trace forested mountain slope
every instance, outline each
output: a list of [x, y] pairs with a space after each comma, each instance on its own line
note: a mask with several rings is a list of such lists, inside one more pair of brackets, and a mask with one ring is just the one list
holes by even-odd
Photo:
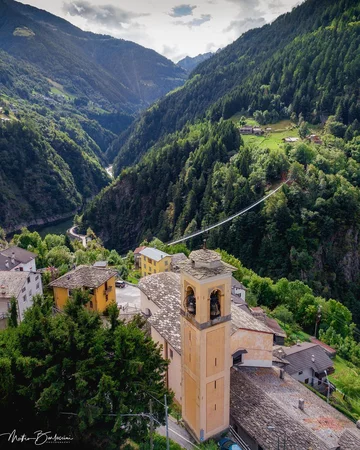
[[[159, 97], [181, 84], [186, 77], [185, 72], [170, 61], [155, 52], [130, 42], [84, 32], [66, 21], [44, 11], [10, 0], [0, 0], [0, 152], [2, 156], [1, 171], [0, 226], [7, 230], [17, 229], [21, 225], [70, 214], [95, 195], [111, 181], [104, 168], [110, 163], [105, 153], [117, 134], [126, 129], [140, 110]], [[50, 202], [49, 192], [57, 198]]]
[[341, 108], [349, 112], [343, 117], [347, 124], [360, 117], [360, 111], [357, 101], [359, 95], [360, 55], [359, 51], [360, 31], [359, 2], [355, 0], [308, 0], [289, 13], [280, 17], [271, 24], [245, 33], [236, 41], [195, 69], [185, 86], [156, 104], [115, 141], [109, 152], [112, 158], [116, 156], [115, 172], [120, 174], [121, 168], [139, 160], [142, 154], [164, 135], [180, 129], [189, 121], [193, 121], [206, 115], [212, 120], [229, 117], [236, 112], [244, 111], [250, 114], [257, 110], [274, 112], [281, 117], [302, 113], [308, 121], [318, 122]]
[[182, 84], [186, 76], [184, 71], [169, 60], [153, 51], [131, 42], [82, 31], [64, 20], [44, 11], [10, 0], [0, 0], [0, 47], [11, 55], [32, 64], [41, 71], [43, 75], [64, 86], [68, 92], [77, 96], [84, 96], [105, 106], [111, 105], [126, 111], [136, 111], [165, 94], [172, 89]]
[[[359, 97], [360, 59], [360, 4], [349, 0], [337, 2], [309, 0], [292, 12], [280, 18], [271, 25], [247, 33], [236, 42], [203, 64], [184, 87], [153, 106], [119, 141], [127, 139], [117, 161], [117, 169], [139, 158], [138, 165], [122, 170], [118, 179], [98, 196], [85, 213], [84, 224], [93, 228], [109, 247], [125, 252], [145, 238], [156, 236], [165, 242], [216, 222], [240, 210], [263, 196], [266, 191], [289, 176], [292, 182], [262, 205], [209, 235], [209, 246], [222, 248], [237, 256], [246, 264], [264, 277], [299, 279], [309, 284], [317, 294], [341, 299], [352, 311], [356, 320], [360, 324], [360, 305], [357, 300], [360, 294], [360, 188], [360, 108]], [[291, 116], [294, 124], [300, 125], [299, 132], [307, 130], [306, 120], [315, 124], [326, 121], [320, 146], [303, 139], [296, 144], [262, 145], [255, 143], [246, 146], [229, 116], [236, 112], [250, 116], [258, 110], [267, 114], [254, 114], [276, 120]], [[196, 247], [199, 241], [189, 243]]]

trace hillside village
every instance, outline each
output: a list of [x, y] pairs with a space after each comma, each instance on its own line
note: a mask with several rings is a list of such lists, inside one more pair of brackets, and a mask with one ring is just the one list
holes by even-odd
[[[334, 374], [335, 349], [313, 337], [310, 342], [297, 341], [294, 345], [287, 344], [287, 334], [280, 324], [262, 308], [249, 305], [247, 301], [248, 288], [232, 275], [238, 269], [223, 261], [219, 253], [204, 248], [191, 252], [188, 258], [183, 252], [170, 254], [156, 248], [143, 245], [134, 250], [131, 265], [140, 278], [138, 286], [122, 280], [117, 269], [106, 260], [91, 264], [70, 265], [62, 276], [54, 267], [38, 268], [37, 254], [13, 245], [0, 252], [1, 317], [3, 329], [14, 314], [14, 304], [17, 318], [20, 324], [36, 297], [46, 291], [53, 299], [53, 314], [62, 314], [68, 302], [78, 290], [86, 292], [89, 296], [84, 308], [100, 314], [106, 324], [110, 305], [117, 304], [120, 314], [119, 318], [128, 322], [139, 314], [146, 321], [148, 334], [160, 346], [162, 357], [169, 362], [164, 378], [165, 387], [174, 394], [174, 403], [181, 412], [184, 434], [180, 437], [170, 431], [170, 437], [183, 446], [216, 439], [225, 433], [244, 450], [272, 449], [276, 440], [287, 449], [307, 450], [326, 449], [354, 450], [360, 447], [360, 421], [355, 423], [326, 402], [336, 389], [328, 377]], [[79, 240], [76, 245], [80, 252], [83, 245]], [[131, 303], [123, 303], [128, 294]], [[41, 276], [46, 282], [42, 285]]]

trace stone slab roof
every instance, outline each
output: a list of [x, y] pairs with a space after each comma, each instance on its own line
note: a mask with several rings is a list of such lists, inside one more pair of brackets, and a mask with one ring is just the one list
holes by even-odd
[[169, 272], [162, 272], [164, 273], [153, 274], [142, 278], [138, 285], [140, 289], [148, 298], [151, 301], [160, 308], [164, 308], [168, 304], [180, 304], [180, 299], [181, 295], [180, 290], [180, 274]]
[[179, 354], [181, 354], [181, 337], [180, 314], [180, 301], [175, 302], [167, 304], [148, 319], [149, 322], [155, 329], [175, 350]]
[[1, 251], [1, 254], [9, 258], [11, 258], [14, 252], [14, 257], [17, 262], [18, 260], [20, 264], [21, 263], [25, 264], [31, 261], [37, 257], [38, 256], [34, 253], [28, 251], [19, 247], [13, 246], [14, 247], [9, 247], [8, 249]]
[[10, 299], [13, 297], [18, 297], [22, 288], [23, 288], [28, 279], [29, 273], [25, 272], [15, 271], [0, 271], [0, 299]]
[[189, 256], [189, 259], [194, 261], [197, 262], [202, 262], [207, 263], [212, 262], [221, 261], [221, 257], [220, 254], [214, 251], [206, 249], [199, 249], [201, 250], [196, 250], [191, 252]]
[[25, 264], [35, 259], [37, 255], [33, 253], [18, 247], [13, 246], [7, 249], [0, 251], [0, 270], [7, 271], [14, 269], [21, 264]]
[[275, 335], [278, 336], [286, 338], [287, 336], [286, 332], [284, 331], [278, 323], [276, 319], [266, 316], [265, 321], [266, 326], [271, 329], [272, 329]]
[[180, 271], [180, 263], [187, 260], [188, 259], [186, 255], [183, 253], [176, 253], [178, 254], [171, 255], [171, 268], [173, 272], [179, 273]]
[[243, 309], [233, 304], [231, 305], [232, 327], [232, 335], [239, 329], [243, 329], [261, 332], [272, 334], [274, 334], [273, 330], [269, 328], [262, 322], [256, 318], [249, 312], [247, 312]]
[[214, 276], [226, 274], [232, 274], [236, 269], [230, 265], [221, 261], [218, 267], [198, 267], [193, 264], [190, 259], [179, 263], [181, 270], [189, 274], [198, 280], [206, 279]]
[[[150, 324], [155, 328], [160, 335], [164, 337], [169, 344], [181, 355], [180, 313], [181, 294], [180, 289], [180, 275], [176, 273], [165, 272], [163, 273], [155, 274], [142, 278], [139, 283], [139, 287], [149, 300], [156, 304], [160, 309], [148, 319]], [[273, 334], [273, 331], [267, 327], [248, 312], [237, 306], [231, 304], [232, 326], [231, 331], [233, 335], [239, 328], [255, 331], [259, 331]]]
[[74, 270], [57, 279], [49, 284], [50, 287], [57, 287], [69, 289], [78, 289], [83, 287], [90, 288], [97, 288], [113, 277], [117, 276], [117, 271], [109, 269], [105, 269], [91, 266], [79, 266]]
[[[360, 448], [360, 432], [352, 422], [343, 415], [289, 375], [285, 374], [283, 381], [279, 375], [279, 368], [253, 368], [242, 367], [231, 370], [231, 417], [252, 437], [264, 448], [276, 448], [278, 436], [281, 449], [286, 435], [286, 450], [354, 450]], [[304, 400], [304, 411], [298, 408], [300, 398]]]
[[[320, 373], [332, 367], [333, 367], [333, 362], [329, 357], [323, 348], [316, 344], [306, 342], [290, 347], [281, 347], [280, 349], [274, 350], [274, 354], [278, 357], [284, 357], [289, 364], [285, 369], [290, 375], [306, 369], [312, 369], [316, 372]], [[281, 349], [283, 353], [280, 353]]]

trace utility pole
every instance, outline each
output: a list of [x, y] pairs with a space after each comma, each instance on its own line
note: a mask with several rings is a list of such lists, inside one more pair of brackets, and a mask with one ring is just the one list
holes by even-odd
[[154, 448], [153, 438], [154, 428], [153, 412], [152, 403], [152, 399], [150, 399], [149, 402], [150, 420], [150, 450], [153, 450]]
[[322, 309], [321, 305], [319, 305], [316, 317], [315, 328], [314, 337], [317, 338], [317, 334], [318, 326], [321, 320], [321, 307]]
[[169, 443], [169, 436], [168, 419], [168, 411], [167, 400], [167, 396], [165, 393], [164, 398], [165, 412], [166, 430], [166, 446], [167, 450], [171, 449], [170, 448]]

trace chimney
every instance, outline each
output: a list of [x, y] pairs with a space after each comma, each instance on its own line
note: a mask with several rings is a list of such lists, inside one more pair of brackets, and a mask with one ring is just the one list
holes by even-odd
[[284, 369], [280, 369], [280, 379], [283, 380], [284, 378]]
[[5, 263], [6, 268], [7, 268], [11, 267], [9, 266], [9, 262], [7, 259]]
[[315, 357], [313, 354], [311, 357], [312, 362], [314, 363], [315, 361]]
[[15, 265], [15, 254], [13, 251], [12, 254], [11, 261], [12, 265]]
[[304, 399], [300, 398], [299, 401], [299, 405], [298, 405], [300, 410], [304, 411]]
[[299, 339], [298, 339], [296, 344], [297, 346], [301, 346], [301, 343]]

